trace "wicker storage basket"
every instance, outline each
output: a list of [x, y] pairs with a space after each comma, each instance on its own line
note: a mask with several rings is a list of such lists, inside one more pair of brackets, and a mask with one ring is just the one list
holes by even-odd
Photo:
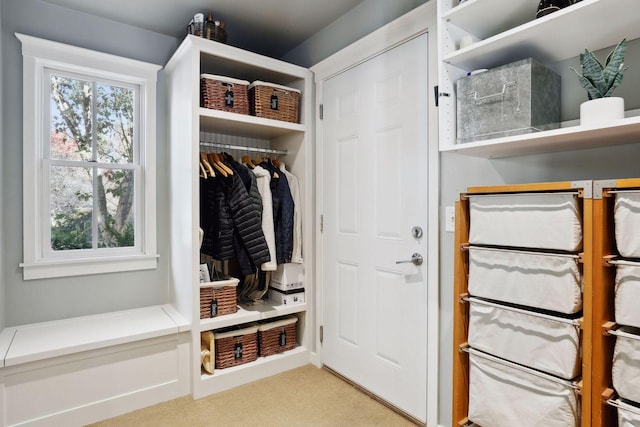
[[285, 318], [260, 325], [258, 329], [259, 355], [263, 357], [284, 352], [293, 349], [296, 345], [296, 328], [297, 316], [289, 316]]
[[258, 356], [258, 347], [257, 334], [258, 326], [253, 325], [239, 329], [225, 330], [214, 333], [215, 347], [215, 369], [222, 369], [242, 364], [251, 362], [256, 360]]
[[249, 114], [249, 105], [247, 89], [249, 82], [244, 80], [240, 80], [222, 76], [207, 74], [201, 74], [201, 105], [205, 108], [225, 111], [243, 114]]
[[297, 123], [299, 123], [299, 109], [300, 91], [289, 87], [258, 81], [254, 81], [248, 88], [250, 104], [250, 114], [259, 117]]
[[237, 312], [237, 300], [236, 291], [239, 280], [235, 278], [229, 278], [229, 279], [207, 283], [200, 284], [200, 319], [216, 317], [222, 315], [232, 314]]

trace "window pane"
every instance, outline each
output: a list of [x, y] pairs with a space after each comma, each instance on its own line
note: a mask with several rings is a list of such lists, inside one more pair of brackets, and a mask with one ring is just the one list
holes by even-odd
[[92, 247], [92, 213], [93, 199], [92, 195], [93, 189], [91, 168], [53, 167], [50, 170], [51, 246], [53, 250], [62, 250], [85, 249]]
[[134, 202], [134, 172], [130, 170], [108, 169], [100, 169], [98, 176], [98, 242], [99, 247], [131, 247], [135, 245], [134, 232], [134, 217], [135, 213]]
[[52, 159], [75, 160], [82, 160], [87, 161], [92, 160], [92, 86], [91, 82], [59, 76], [51, 75], [50, 110], [50, 155]]
[[97, 83], [97, 143], [98, 161], [104, 163], [133, 163], [134, 109], [134, 91], [131, 89]]

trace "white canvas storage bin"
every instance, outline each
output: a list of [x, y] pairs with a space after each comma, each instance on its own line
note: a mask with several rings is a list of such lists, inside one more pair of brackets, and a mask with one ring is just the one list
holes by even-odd
[[469, 247], [469, 267], [468, 290], [471, 295], [515, 304], [522, 305], [568, 314], [576, 313], [582, 309], [581, 274], [577, 257], [572, 255], [561, 255], [505, 250], [477, 247]]
[[614, 332], [616, 336], [616, 343], [614, 349], [612, 372], [612, 379], [614, 388], [620, 397], [636, 402], [640, 402], [640, 330], [626, 327], [623, 327]]
[[579, 425], [579, 409], [577, 392], [573, 384], [567, 381], [507, 362], [469, 348], [470, 367], [469, 380], [469, 420], [483, 427], [574, 427]]
[[640, 258], [640, 193], [636, 192], [627, 192], [621, 191], [616, 195], [614, 207], [614, 215], [616, 244], [619, 252], [623, 257], [634, 258]]
[[582, 231], [581, 214], [577, 195], [564, 193], [518, 193], [520, 194], [470, 195], [470, 228], [469, 243], [480, 245], [492, 245], [570, 251], [579, 251], [582, 246]]
[[468, 331], [468, 342], [471, 347], [501, 358], [569, 380], [579, 375], [581, 367], [580, 358], [580, 333], [578, 324], [575, 320], [556, 317], [487, 302], [473, 298], [469, 298], [470, 308]]
[[615, 283], [615, 320], [617, 324], [640, 328], [640, 309], [638, 309], [638, 303], [640, 300], [640, 264], [636, 265], [631, 265], [619, 264], [617, 267]]
[[613, 406], [617, 407], [618, 421], [618, 427], [636, 427], [640, 426], [640, 406], [629, 404], [631, 403], [621, 401], [619, 398], [615, 400], [609, 400], [608, 403]]

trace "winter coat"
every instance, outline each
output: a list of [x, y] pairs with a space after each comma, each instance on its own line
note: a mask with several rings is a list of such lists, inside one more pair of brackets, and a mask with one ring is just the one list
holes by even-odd
[[261, 227], [261, 210], [256, 207], [256, 198], [261, 199], [256, 185], [249, 184], [249, 189], [253, 188], [255, 192], [252, 198], [238, 173], [234, 174], [227, 177], [219, 176], [201, 180], [201, 207], [200, 211], [201, 223], [204, 233], [202, 252], [220, 260], [239, 258], [242, 274], [249, 274], [255, 271], [255, 265], [259, 266], [270, 259], [268, 248]]
[[[244, 219], [251, 222], [235, 223], [236, 227], [234, 235], [234, 246], [239, 265], [243, 274], [250, 274], [254, 273], [257, 267], [270, 260], [270, 255], [269, 251], [262, 227], [262, 199], [257, 186], [257, 178], [246, 167], [234, 161], [231, 157], [227, 155], [229, 160], [225, 162], [234, 172], [242, 183], [245, 191], [243, 194], [241, 190], [236, 189], [236, 193], [242, 193], [246, 199], [242, 202], [248, 202], [247, 208], [243, 210]], [[244, 227], [251, 227], [251, 231], [242, 229]], [[258, 221], [258, 225], [256, 228], [256, 217]]]
[[[272, 190], [273, 206], [274, 226], [276, 246], [276, 252], [277, 264], [282, 264], [291, 262], [293, 243], [293, 231], [294, 203], [286, 177], [267, 160], [259, 164], [271, 173], [272, 177], [270, 185]], [[278, 174], [278, 178], [274, 178], [274, 173]]]
[[201, 249], [202, 253], [209, 255], [218, 260], [228, 260], [235, 257], [235, 252], [233, 244], [234, 236], [234, 224], [231, 212], [226, 199], [222, 176], [217, 176], [213, 178], [200, 178], [200, 226], [203, 230], [203, 241]]
[[261, 269], [264, 271], [274, 271], [277, 267], [275, 236], [273, 216], [273, 200], [270, 186], [271, 178], [271, 174], [265, 169], [259, 166], [255, 166], [251, 171], [256, 177], [258, 189], [262, 199], [263, 210], [262, 211], [262, 227], [270, 254], [270, 261], [262, 264]]
[[285, 164], [281, 162], [279, 170], [286, 176], [294, 203], [293, 230], [293, 245], [291, 262], [296, 263], [303, 263], [302, 252], [302, 221], [301, 204], [298, 178], [290, 172], [286, 170]]

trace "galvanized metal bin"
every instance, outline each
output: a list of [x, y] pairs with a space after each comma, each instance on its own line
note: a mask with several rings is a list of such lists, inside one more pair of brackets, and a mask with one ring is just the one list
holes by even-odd
[[552, 129], [559, 127], [560, 117], [560, 76], [532, 58], [528, 58], [492, 69], [486, 72], [459, 79], [456, 83], [457, 87], [457, 142], [461, 143], [529, 133]]

